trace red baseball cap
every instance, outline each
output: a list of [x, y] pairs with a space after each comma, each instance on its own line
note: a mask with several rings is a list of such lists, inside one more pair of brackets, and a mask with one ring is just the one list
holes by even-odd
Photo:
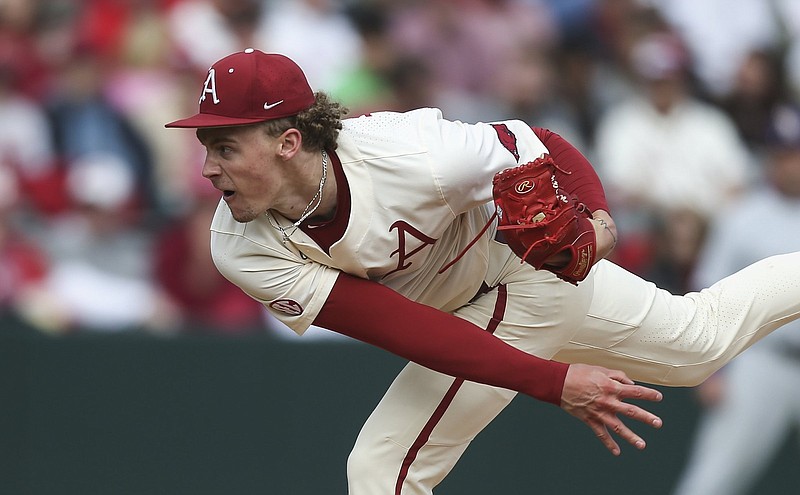
[[268, 54], [252, 48], [225, 57], [213, 64], [204, 83], [199, 103], [199, 112], [193, 116], [165, 124], [169, 128], [196, 128], [246, 125], [295, 115], [308, 108], [314, 103], [315, 97], [302, 70], [294, 61], [283, 55], [272, 53]]

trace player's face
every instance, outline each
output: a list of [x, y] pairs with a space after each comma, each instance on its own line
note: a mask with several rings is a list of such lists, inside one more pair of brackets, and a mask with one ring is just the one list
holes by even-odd
[[221, 190], [235, 220], [241, 222], [249, 222], [277, 204], [282, 183], [281, 168], [277, 166], [275, 152], [277, 140], [268, 136], [260, 126], [227, 127], [198, 129], [197, 137], [207, 150], [202, 172], [203, 176], [211, 181], [214, 187]]

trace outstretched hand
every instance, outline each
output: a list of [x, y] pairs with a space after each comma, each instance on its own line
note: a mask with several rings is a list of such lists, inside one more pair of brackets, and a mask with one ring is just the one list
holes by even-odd
[[657, 416], [635, 405], [623, 401], [627, 399], [638, 399], [656, 401], [662, 400], [662, 394], [657, 390], [634, 384], [623, 372], [586, 364], [573, 364], [568, 368], [561, 399], [561, 408], [582, 421], [590, 427], [597, 437], [613, 455], [620, 455], [620, 448], [610, 432], [615, 433], [640, 450], [645, 449], [646, 442], [625, 425], [619, 416], [640, 421], [656, 428], [661, 428], [662, 420]]

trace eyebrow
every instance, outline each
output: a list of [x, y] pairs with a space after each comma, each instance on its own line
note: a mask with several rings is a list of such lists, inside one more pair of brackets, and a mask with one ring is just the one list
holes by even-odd
[[196, 136], [198, 140], [202, 144], [206, 146], [217, 144], [221, 142], [234, 142], [235, 139], [226, 134], [224, 134], [213, 136], [209, 136], [209, 133], [203, 128], [198, 128], [196, 131]]

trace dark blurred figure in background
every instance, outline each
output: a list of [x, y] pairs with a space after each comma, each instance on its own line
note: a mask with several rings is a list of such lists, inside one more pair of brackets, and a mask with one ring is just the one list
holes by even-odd
[[720, 102], [721, 108], [730, 116], [738, 130], [741, 138], [750, 151], [757, 154], [762, 151], [765, 143], [765, 130], [770, 124], [771, 115], [778, 103], [786, 100], [790, 97], [786, 87], [781, 52], [760, 50], [749, 52], [736, 71], [731, 89]]
[[55, 147], [67, 173], [73, 164], [98, 155], [109, 156], [124, 166], [134, 182], [134, 193], [140, 196], [136, 199], [147, 205], [157, 205], [155, 189], [153, 182], [153, 167], [152, 154], [149, 144], [133, 126], [125, 114], [111, 104], [104, 92], [105, 75], [103, 58], [90, 47], [79, 46], [69, 62], [59, 68], [57, 90], [47, 99], [47, 108], [51, 121]]
[[193, 181], [196, 185], [193, 203], [186, 213], [165, 226], [156, 239], [153, 272], [157, 282], [174, 305], [183, 333], [213, 333], [229, 335], [264, 334], [266, 315], [261, 305], [246, 295], [222, 276], [212, 262], [210, 248], [210, 232], [208, 226], [219, 201], [218, 192], [207, 184]]
[[393, 10], [391, 30], [396, 49], [403, 57], [415, 57], [427, 62], [434, 100], [428, 104], [440, 108], [447, 118], [471, 121], [503, 117], [497, 85], [499, 73], [511, 60], [519, 46], [551, 46], [558, 41], [558, 27], [548, 8], [540, 1], [502, 0], [435, 0], [431, 1], [405, 3]]
[[[655, 7], [682, 37], [691, 55], [691, 67], [698, 80], [698, 93], [717, 103], [728, 96], [732, 90], [737, 72], [749, 55], [756, 50], [769, 50], [777, 48], [782, 41], [781, 19], [784, 8], [781, 4], [797, 4], [793, 1], [738, 0], [735, 8], [731, 8], [732, 4], [726, 0], [647, 0], [649, 4]], [[713, 29], [708, 23], [713, 21]]]
[[399, 55], [392, 42], [390, 31], [390, 12], [388, 7], [379, 2], [359, 2], [348, 6], [347, 15], [361, 41], [362, 55], [355, 64], [340, 73], [331, 88], [330, 93], [336, 100], [341, 102], [354, 115], [392, 108], [395, 100], [390, 81], [390, 73], [397, 62]]
[[496, 77], [497, 93], [500, 97], [499, 106], [508, 118], [517, 118], [553, 130], [580, 149], [586, 146], [585, 139], [580, 123], [570, 104], [563, 98], [559, 88], [558, 74], [554, 58], [557, 54], [548, 47], [521, 44], [507, 55], [509, 63], [497, 72]]
[[59, 316], [51, 314], [47, 308], [53, 301], [44, 287], [44, 282], [49, 269], [49, 261], [46, 255], [36, 242], [28, 236], [19, 223], [18, 210], [21, 205], [21, 196], [16, 172], [9, 167], [0, 164], [0, 318], [12, 315], [20, 318], [42, 330], [49, 330], [58, 327], [58, 321], [53, 321], [53, 315], [58, 320]]

